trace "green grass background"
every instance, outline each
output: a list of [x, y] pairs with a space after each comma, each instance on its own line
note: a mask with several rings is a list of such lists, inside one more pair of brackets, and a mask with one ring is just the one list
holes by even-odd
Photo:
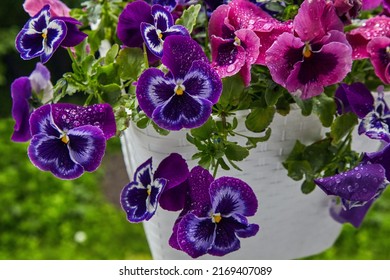
[[[98, 172], [85, 174], [79, 179], [72, 181], [64, 181], [57, 179], [47, 172], [41, 172], [31, 164], [26, 154], [27, 144], [13, 143], [9, 140], [14, 122], [10, 119], [0, 119], [0, 259], [140, 259], [150, 259], [150, 254], [141, 224], [129, 224], [125, 217], [125, 213], [117, 206], [109, 202], [103, 194], [101, 183], [105, 175], [105, 165]], [[334, 246], [323, 253], [306, 259], [390, 259], [390, 191], [386, 191], [370, 211], [361, 228], [357, 230], [349, 225], [345, 225], [341, 234]], [[108, 153], [120, 153], [119, 140], [110, 140]], [[84, 240], [77, 240], [78, 235], [84, 235]]]

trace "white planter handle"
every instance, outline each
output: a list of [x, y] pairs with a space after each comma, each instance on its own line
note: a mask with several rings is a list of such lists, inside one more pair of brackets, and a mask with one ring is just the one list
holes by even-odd
[[[320, 139], [324, 132], [316, 116], [303, 117], [299, 110], [292, 110], [286, 118], [276, 114], [271, 126], [272, 130], [271, 138], [266, 143], [260, 143], [256, 149], [251, 150], [250, 156], [239, 164], [243, 172], [235, 170], [225, 171], [221, 170], [216, 177], [231, 176], [240, 178], [249, 184], [254, 190], [259, 201], [259, 208], [257, 214], [248, 220], [252, 223], [260, 224], [260, 232], [254, 237], [241, 240], [241, 249], [223, 257], [225, 259], [294, 259], [316, 254], [332, 246], [340, 232], [341, 226], [330, 217], [328, 208], [329, 198], [318, 188], [308, 195], [302, 194], [300, 188], [301, 182], [294, 181], [287, 176], [287, 172], [281, 163], [290, 152], [297, 139], [306, 145]], [[188, 161], [190, 168], [196, 165], [196, 161], [192, 161], [191, 157], [195, 152], [195, 147], [186, 141], [186, 131], [172, 132], [167, 136], [160, 136], [151, 128], [140, 130], [134, 124], [126, 130], [121, 138], [123, 154], [130, 179], [137, 167], [151, 156], [156, 167], [160, 161], [172, 152], [180, 153]], [[146, 234], [153, 258], [158, 259], [191, 259], [184, 253], [171, 248], [168, 243], [175, 220], [180, 212], [169, 212], [160, 208], [152, 219], [144, 224]], [[371, 151], [376, 149], [377, 142], [366, 142], [364, 146], [368, 143], [372, 146]], [[204, 256], [199, 259], [222, 259], [218, 257]], [[245, 132], [245, 127], [241, 122], [239, 127]], [[363, 145], [358, 143], [358, 147]]]

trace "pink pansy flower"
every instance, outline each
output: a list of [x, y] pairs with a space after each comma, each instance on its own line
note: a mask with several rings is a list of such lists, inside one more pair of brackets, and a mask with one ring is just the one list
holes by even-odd
[[370, 57], [371, 62], [374, 66], [375, 74], [381, 79], [383, 83], [388, 84], [390, 83], [390, 38], [386, 37], [378, 37], [372, 39], [367, 46], [367, 51]]
[[307, 1], [303, 2], [293, 23], [294, 33], [284, 33], [278, 37], [275, 42], [266, 53], [266, 63], [272, 76], [273, 80], [286, 88], [291, 93], [305, 99], [321, 94], [326, 86], [340, 82], [347, 74], [351, 70], [352, 62], [352, 50], [343, 31], [343, 24], [336, 13], [333, 4], [324, 0], [317, 0]]
[[234, 0], [227, 5], [220, 5], [213, 13], [210, 19], [209, 26], [209, 33], [211, 38], [212, 58], [213, 65], [221, 77], [232, 76], [239, 72], [243, 79], [246, 86], [248, 86], [251, 78], [250, 71], [252, 64], [260, 64], [265, 65], [265, 52], [272, 44], [278, 36], [284, 32], [291, 32], [292, 27], [290, 22], [282, 23], [273, 18], [268, 14], [251, 2], [244, 0]]
[[23, 5], [24, 9], [31, 17], [37, 14], [45, 5], [49, 4], [50, 6], [50, 13], [52, 17], [69, 17], [70, 15], [70, 8], [64, 4], [64, 3], [59, 0], [25, 0], [24, 4]]
[[352, 47], [353, 51], [353, 59], [355, 60], [368, 58], [369, 56], [367, 49], [367, 45], [373, 38], [380, 37], [390, 37], [390, 18], [386, 16], [375, 16], [375, 17], [368, 19], [362, 26], [351, 31], [347, 34], [347, 38]]

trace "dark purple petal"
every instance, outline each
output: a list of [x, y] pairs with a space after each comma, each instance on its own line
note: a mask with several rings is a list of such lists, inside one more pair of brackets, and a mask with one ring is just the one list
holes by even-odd
[[141, 47], [144, 41], [141, 35], [140, 28], [140, 24], [143, 22], [153, 24], [154, 20], [151, 13], [151, 6], [143, 1], [136, 1], [126, 5], [119, 17], [117, 29], [117, 33], [118, 37], [126, 46], [131, 47]]
[[91, 172], [95, 171], [99, 166], [104, 155], [106, 146], [106, 140], [102, 130], [97, 127], [89, 125], [84, 126], [76, 127], [67, 132], [67, 136], [69, 137], [69, 142], [68, 144], [70, 156], [73, 161], [81, 165], [86, 171]]
[[238, 214], [246, 216], [252, 216], [256, 213], [258, 206], [258, 202], [256, 197], [253, 191], [250, 186], [243, 181], [237, 178], [229, 177], [220, 177], [211, 183], [210, 190], [210, 195], [212, 203], [212, 208], [214, 213], [219, 213], [223, 216], [229, 216], [233, 214]]
[[370, 57], [371, 62], [374, 67], [375, 73], [382, 81], [383, 83], [388, 84], [390, 83], [389, 74], [390, 56], [389, 52], [390, 44], [390, 38], [386, 37], [378, 37], [372, 39], [367, 46], [367, 51]]
[[338, 107], [338, 114], [353, 112], [360, 118], [364, 118], [367, 114], [373, 110], [374, 106], [374, 98], [373, 96], [366, 86], [362, 83], [357, 82], [349, 85], [342, 83], [336, 91], [335, 96], [336, 103]]
[[189, 213], [183, 217], [178, 226], [177, 237], [178, 243], [181, 249], [193, 258], [196, 258], [205, 254], [213, 244], [215, 237], [215, 232], [216, 224], [211, 221], [211, 218], [199, 218], [193, 214]]
[[52, 109], [52, 114], [54, 122], [61, 130], [69, 130], [73, 128], [86, 125], [90, 125], [95, 126], [101, 129], [104, 134], [106, 139], [113, 137], [116, 133], [116, 125], [115, 118], [112, 107], [108, 104], [97, 104], [85, 107], [71, 104], [63, 103], [59, 103], [51, 105]]
[[74, 179], [80, 177], [84, 171], [83, 167], [75, 162], [71, 159], [67, 145], [58, 138], [52, 136], [48, 136], [44, 134], [38, 134], [33, 136], [28, 149], [28, 155], [31, 161], [35, 166], [44, 171], [48, 171], [52, 172], [55, 176], [61, 179]]
[[121, 193], [121, 203], [122, 209], [127, 213], [127, 219], [131, 222], [140, 222], [144, 220], [148, 215], [146, 200], [148, 196], [147, 189], [142, 186], [136, 182], [132, 182], [125, 186]]
[[153, 113], [157, 106], [159, 106], [171, 98], [175, 94], [174, 89], [176, 85], [174, 81], [170, 78], [166, 77], [162, 71], [158, 69], [154, 69], [150, 68], [143, 72], [139, 78], [137, 84], [136, 93], [140, 108], [143, 110], [148, 117], [152, 117]]
[[188, 180], [189, 184], [187, 203], [185, 211], [190, 211], [197, 216], [202, 217], [208, 216], [211, 209], [210, 193], [209, 195], [210, 184], [214, 181], [213, 176], [209, 172], [209, 171], [199, 166], [195, 166], [190, 172], [190, 176]]
[[350, 209], [346, 209], [341, 203], [337, 204], [334, 200], [330, 208], [330, 214], [337, 222], [342, 223], [350, 223], [357, 228], [357, 227], [361, 227], [360, 226], [363, 221], [366, 214], [370, 208], [374, 200], [371, 200], [362, 206], [358, 207], [354, 207]]
[[154, 19], [154, 26], [158, 29], [163, 32], [173, 25], [173, 19], [171, 13], [166, 10], [165, 8], [160, 5], [152, 5], [151, 12]]
[[293, 26], [294, 24], [294, 30], [303, 41], [311, 41], [316, 38], [321, 38], [326, 35], [329, 31], [334, 30], [341, 32], [344, 30], [344, 26], [342, 22], [336, 13], [333, 3], [321, 0], [314, 0], [310, 1], [304, 1], [301, 5], [297, 15], [294, 19]]
[[194, 61], [189, 71], [186, 75], [184, 79], [183, 85], [185, 86], [185, 92], [194, 97], [202, 98], [207, 99], [214, 104], [217, 103], [222, 92], [222, 82], [216, 71], [212, 68], [211, 68], [209, 64], [202, 61]]
[[43, 134], [48, 136], [52, 136], [56, 138], [60, 138], [61, 134], [61, 131], [56, 125], [53, 121], [51, 106], [53, 106], [49, 104], [40, 107], [33, 112], [30, 117], [30, 127], [31, 133], [33, 136], [37, 134]]
[[176, 7], [178, 0], [152, 0], [153, 4], [159, 4], [163, 6], [166, 10], [170, 11], [174, 10], [175, 6]]
[[379, 164], [383, 166], [386, 172], [386, 177], [389, 182], [390, 180], [390, 144], [388, 144], [385, 146], [380, 150], [376, 152], [370, 153], [364, 153], [364, 155], [362, 161], [364, 163], [366, 163]]
[[373, 199], [382, 185], [386, 182], [385, 170], [381, 164], [363, 164], [351, 170], [329, 177], [314, 180], [315, 182], [327, 195], [335, 195], [340, 197], [343, 199], [354, 202], [364, 202]]
[[66, 47], [73, 47], [81, 43], [88, 35], [83, 32], [79, 30], [78, 25], [82, 25], [82, 23], [75, 19], [70, 17], [55, 17], [54, 19], [62, 20], [66, 25], [66, 27], [67, 31], [66, 36], [62, 42], [61, 41], [61, 46]]
[[174, 95], [172, 98], [162, 105], [158, 106], [153, 113], [152, 118], [156, 124], [162, 128], [170, 130], [179, 130], [183, 128], [195, 128], [200, 126], [206, 122], [210, 116], [212, 111], [212, 104], [209, 100], [200, 98], [192, 98], [189, 94], [185, 93], [182, 95]]
[[31, 85], [30, 81], [28, 77], [21, 77], [13, 81], [11, 88], [11, 94], [13, 102], [12, 107], [12, 116], [15, 120], [14, 131], [11, 137], [12, 141], [19, 142], [23, 142], [28, 141], [31, 137], [29, 121], [31, 111], [29, 101], [31, 97]]
[[145, 43], [147, 48], [156, 56], [158, 57], [162, 57], [163, 51], [163, 42], [161, 38], [159, 38], [159, 33], [158, 35], [157, 30], [154, 25], [147, 23], [143, 22], [140, 26], [141, 30], [141, 34]]
[[167, 37], [164, 41], [162, 63], [171, 71], [173, 75], [176, 80], [183, 79], [191, 67], [193, 62], [199, 60], [200, 60], [208, 64], [208, 60], [202, 49], [196, 41], [187, 36], [174, 35]]
[[232, 218], [222, 218], [220, 222], [216, 223], [216, 227], [215, 238], [213, 245], [208, 252], [209, 254], [219, 256], [223, 256], [231, 252], [238, 250], [240, 247], [240, 242], [236, 235], [235, 230], [237, 226], [237, 221]]
[[172, 153], [161, 162], [155, 171], [154, 178], [165, 178], [168, 182], [163, 191], [161, 195], [160, 202], [160, 206], [164, 209], [171, 211], [177, 211], [183, 209], [187, 190], [187, 184], [185, 183], [190, 174], [188, 166], [184, 158], [180, 155], [176, 153]]
[[152, 158], [149, 158], [149, 159], [140, 165], [135, 171], [133, 180], [136, 182], [140, 183], [140, 186], [142, 186], [146, 189], [147, 186], [152, 184], [153, 178], [152, 162]]

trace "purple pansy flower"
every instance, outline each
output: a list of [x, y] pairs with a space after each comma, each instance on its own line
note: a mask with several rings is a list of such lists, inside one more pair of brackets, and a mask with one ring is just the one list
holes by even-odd
[[147, 2], [152, 4], [155, 5], [157, 4], [160, 5], [166, 9], [167, 11], [172, 12], [174, 10], [178, 3], [178, 0], [147, 0]]
[[340, 223], [350, 223], [356, 227], [360, 226], [367, 212], [372, 204], [383, 192], [389, 182], [390, 163], [389, 159], [390, 145], [387, 145], [383, 150], [373, 153], [366, 153], [363, 158], [361, 163], [353, 169], [330, 177], [316, 179], [315, 182], [327, 195], [333, 195], [341, 198], [341, 203], [338, 203], [337, 200], [332, 201], [330, 212], [333, 218]]
[[158, 69], [152, 68], [148, 69], [141, 74], [137, 83], [136, 94], [140, 107], [145, 113], [149, 117], [160, 127], [169, 130], [179, 130], [183, 128], [192, 128], [200, 126], [207, 121], [211, 114], [213, 104], [217, 103], [222, 91], [222, 83], [218, 75], [210, 65], [201, 47], [193, 40], [190, 37], [184, 36], [173, 35], [166, 38], [164, 43], [162, 63], [171, 71], [167, 74]]
[[343, 30], [343, 24], [337, 15], [334, 7], [331, 2], [320, 0], [305, 1], [302, 4], [293, 22], [294, 29], [294, 33], [283, 33], [266, 52], [266, 64], [270, 70], [273, 80], [284, 87], [291, 93], [305, 99], [321, 94], [326, 86], [339, 82], [350, 72], [352, 64], [352, 49], [347, 40]]
[[146, 45], [151, 52], [153, 54], [158, 57], [162, 57], [163, 53], [163, 43], [166, 38], [171, 35], [177, 35], [190, 36], [187, 30], [184, 26], [178, 25], [174, 25], [173, 16], [165, 8], [160, 5], [153, 5], [151, 9], [151, 13], [154, 19], [154, 25], [146, 22], [142, 22], [140, 26], [141, 30], [141, 34], [143, 38]]
[[352, 47], [353, 51], [353, 59], [355, 60], [369, 58], [369, 54], [367, 48], [368, 43], [373, 39], [377, 37], [390, 37], [390, 18], [386, 16], [376, 16], [367, 20], [362, 26], [351, 31], [346, 34], [347, 38]]
[[36, 67], [29, 77], [20, 77], [15, 80], [14, 81], [11, 86], [11, 96], [13, 100], [12, 111], [12, 115], [15, 121], [14, 131], [11, 137], [12, 141], [19, 142], [24, 142], [31, 139], [29, 120], [31, 113], [34, 109], [31, 104], [33, 98], [38, 100], [42, 103], [46, 103], [52, 98], [53, 92], [53, 87], [50, 81], [50, 72], [43, 64], [37, 63]]
[[152, 158], [151, 158], [139, 166], [135, 172], [133, 181], [124, 187], [121, 193], [121, 205], [123, 209], [127, 214], [127, 219], [131, 222], [140, 222], [144, 220], [149, 220], [156, 212], [159, 203], [163, 209], [174, 211], [181, 210], [184, 206], [184, 197], [186, 189], [186, 181], [189, 175], [189, 171], [186, 161], [178, 154], [172, 153], [160, 163], [155, 173], [153, 175]]
[[194, 258], [207, 254], [221, 256], [240, 249], [240, 242], [238, 237], [245, 238], [253, 236], [258, 233], [259, 227], [257, 224], [250, 224], [247, 219], [248, 216], [252, 216], [257, 212], [258, 203], [253, 190], [244, 182], [239, 179], [230, 177], [222, 177], [215, 180], [208, 171], [198, 166], [192, 169], [190, 176], [188, 180], [189, 185], [186, 206], [176, 222], [169, 242], [172, 247], [185, 252], [189, 255]]
[[31, 114], [30, 121], [30, 125], [32, 137], [28, 151], [28, 155], [33, 164], [43, 171], [49, 171], [58, 178], [65, 179], [75, 179], [82, 175], [84, 171], [92, 172], [96, 170], [100, 164], [105, 151], [106, 144], [106, 140], [115, 135], [116, 129], [115, 118], [111, 106], [107, 104], [100, 104], [87, 107], [83, 107], [70, 104], [48, 104], [40, 107]]
[[81, 24], [80, 22], [72, 18], [64, 17], [51, 18], [49, 5], [45, 5], [40, 12], [30, 19], [16, 37], [16, 47], [22, 58], [28, 60], [39, 56], [42, 63], [46, 63], [50, 58], [59, 46], [70, 47], [79, 44], [87, 35], [77, 29], [77, 25]]
[[376, 75], [380, 78], [383, 83], [388, 84], [390, 83], [390, 37], [376, 37], [371, 40], [367, 45], [367, 50]]

